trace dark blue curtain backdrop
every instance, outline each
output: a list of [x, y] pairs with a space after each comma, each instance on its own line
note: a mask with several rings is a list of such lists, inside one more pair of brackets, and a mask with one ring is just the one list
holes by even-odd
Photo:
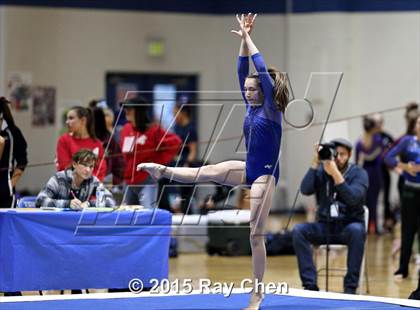
[[294, 13], [337, 12], [365, 12], [398, 11], [416, 11], [420, 10], [420, 0], [289, 0], [228, 0], [209, 0], [205, 1], [193, 0], [143, 0], [131, 1], [109, 0], [105, 1], [101, 0], [0, 0], [0, 5], [10, 5], [52, 7], [84, 8], [97, 9], [126, 10], [152, 11], [209, 14], [232, 14], [240, 12], [272, 13], [279, 14], [287, 12], [286, 3], [290, 5], [289, 10]]

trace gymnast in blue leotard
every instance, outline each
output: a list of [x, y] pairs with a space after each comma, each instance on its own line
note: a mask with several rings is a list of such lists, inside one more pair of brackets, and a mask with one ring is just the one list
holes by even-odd
[[[285, 108], [280, 108], [274, 97], [275, 86], [275, 82], [281, 87], [286, 84], [286, 77], [277, 71], [271, 69], [267, 70], [264, 60], [261, 54], [257, 52], [252, 55], [252, 60], [257, 71], [257, 73], [248, 76], [249, 64], [249, 57], [240, 55], [238, 59], [238, 72], [239, 82], [246, 105], [246, 114], [243, 127], [247, 152], [246, 165], [246, 184], [251, 185], [259, 177], [263, 175], [274, 175], [277, 184], [279, 177], [279, 167], [278, 163], [282, 132], [282, 112]], [[280, 92], [280, 96], [284, 96], [287, 104], [287, 87], [285, 87], [283, 92]]]
[[[288, 103], [288, 96], [287, 79], [285, 75], [273, 69], [267, 69], [263, 59], [250, 36], [256, 15], [249, 14], [236, 17], [241, 28], [237, 31], [231, 31], [241, 38], [241, 42], [238, 63], [238, 75], [243, 98], [246, 104], [246, 114], [243, 127], [247, 152], [246, 162], [231, 160], [212, 165], [208, 165], [198, 168], [168, 167], [153, 163], [142, 163], [136, 169], [147, 171], [153, 178], [158, 179], [162, 177], [169, 178], [182, 183], [193, 183], [212, 182], [231, 186], [246, 185], [250, 186], [250, 224], [251, 228], [250, 239], [252, 252], [253, 274], [254, 285], [262, 282], [266, 265], [266, 253], [264, 241], [264, 228], [270, 209], [276, 184], [279, 178], [279, 168], [278, 161], [282, 132], [282, 115]], [[248, 309], [258, 309], [263, 297], [263, 291], [252, 291]], [[257, 73], [248, 76], [249, 59], [251, 55]]]

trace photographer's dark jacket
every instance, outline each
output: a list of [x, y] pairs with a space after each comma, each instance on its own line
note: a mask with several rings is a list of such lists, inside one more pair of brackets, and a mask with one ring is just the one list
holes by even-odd
[[318, 206], [317, 215], [317, 220], [323, 222], [328, 221], [328, 213], [332, 204], [336, 202], [339, 208], [338, 217], [329, 218], [334, 221], [341, 221], [345, 223], [354, 222], [364, 222], [364, 214], [363, 207], [365, 203], [365, 198], [369, 183], [366, 171], [362, 168], [353, 164], [349, 164], [348, 168], [343, 174], [345, 181], [339, 185], [334, 185], [334, 181], [324, 170], [322, 163], [318, 169], [310, 168], [303, 179], [300, 187], [302, 194], [307, 195], [315, 194]]

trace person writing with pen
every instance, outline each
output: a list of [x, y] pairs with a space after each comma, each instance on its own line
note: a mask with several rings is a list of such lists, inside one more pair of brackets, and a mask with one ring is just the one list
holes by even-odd
[[38, 195], [35, 203], [36, 207], [68, 208], [75, 210], [81, 210], [88, 207], [97, 207], [96, 200], [99, 191], [101, 194], [102, 207], [115, 208], [115, 201], [112, 195], [103, 185], [97, 177], [93, 176], [93, 170], [97, 161], [97, 156], [91, 150], [85, 149], [81, 149], [72, 156], [72, 161], [71, 168], [55, 173], [48, 181], [45, 186]]

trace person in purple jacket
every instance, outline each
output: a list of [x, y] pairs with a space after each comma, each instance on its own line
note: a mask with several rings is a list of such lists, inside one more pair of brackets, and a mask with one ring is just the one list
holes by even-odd
[[[404, 137], [390, 150], [385, 158], [385, 162], [392, 168], [396, 168], [403, 171], [404, 185], [403, 184], [401, 211], [401, 249], [399, 266], [398, 270], [394, 273], [395, 279], [408, 278], [408, 268], [415, 234], [418, 232], [420, 223], [420, 134], [420, 115], [416, 116], [415, 135], [408, 135]], [[401, 162], [396, 158], [400, 154]]]
[[[274, 190], [279, 178], [279, 156], [282, 133], [282, 115], [289, 101], [289, 95], [286, 75], [274, 69], [268, 69], [261, 54], [251, 39], [250, 35], [256, 15], [249, 14], [236, 17], [240, 26], [240, 30], [232, 32], [241, 38], [241, 42], [238, 61], [238, 72], [239, 82], [246, 108], [246, 113], [243, 128], [247, 153], [246, 162], [231, 160], [212, 165], [207, 165], [199, 168], [169, 167], [152, 163], [140, 164], [137, 169], [145, 170], [154, 178], [171, 178], [178, 182], [187, 183], [214, 182], [229, 186], [248, 185], [251, 189], [251, 217], [250, 222], [251, 230], [250, 239], [252, 252], [253, 272], [253, 280], [258, 283], [262, 282], [266, 264], [266, 254], [263, 231], [271, 207]], [[254, 291], [250, 298], [249, 309], [258, 309], [263, 297], [263, 291]], [[249, 57], [250, 55], [257, 72], [249, 75]]]

